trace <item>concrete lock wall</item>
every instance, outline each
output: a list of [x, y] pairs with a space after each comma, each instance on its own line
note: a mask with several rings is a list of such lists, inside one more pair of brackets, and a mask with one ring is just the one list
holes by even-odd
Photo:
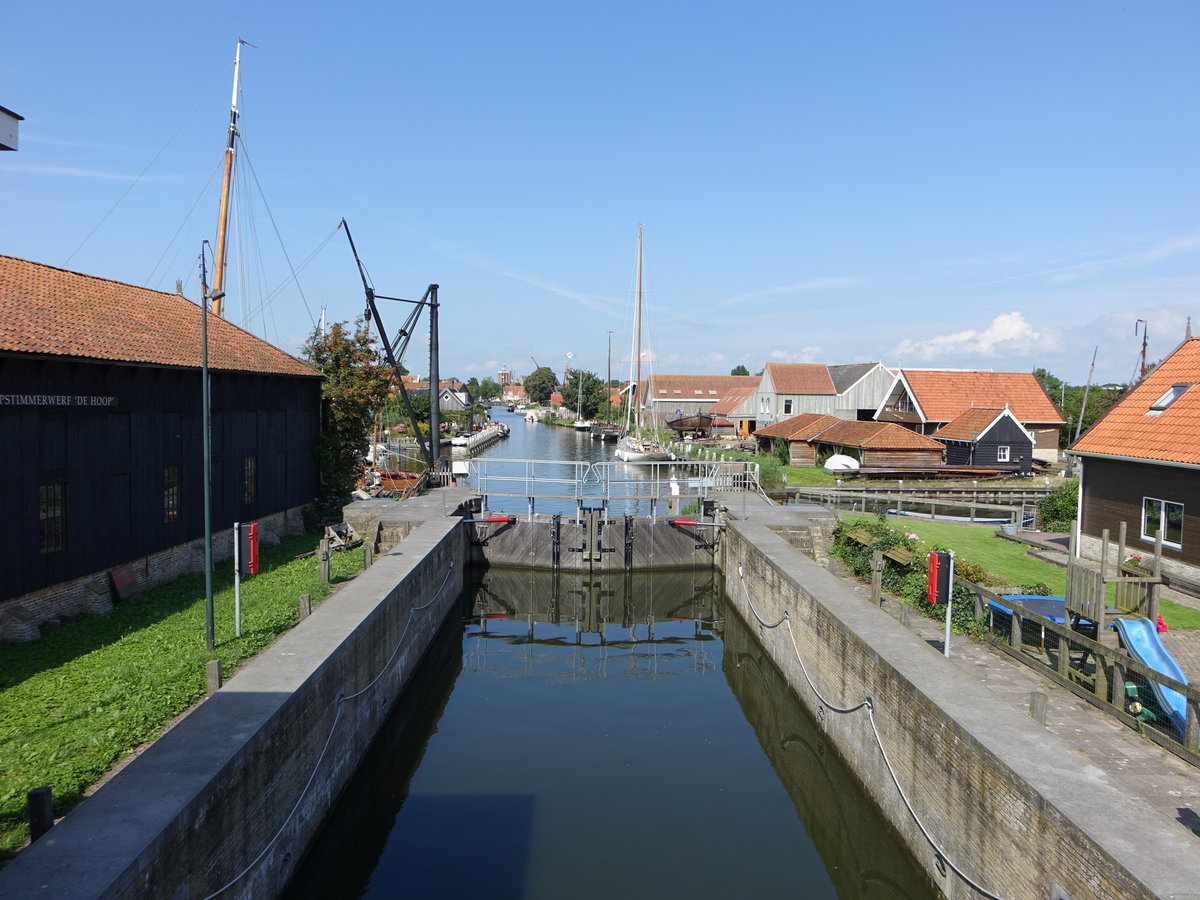
[[457, 518], [432, 516], [252, 662], [0, 873], [0, 897], [53, 897], [202, 898], [232, 883], [221, 897], [270, 897], [281, 891], [461, 592], [467, 553], [466, 535]]
[[[904, 793], [948, 861], [985, 889], [1004, 898], [1196, 897], [1195, 841], [1158, 819], [1147, 807], [1119, 792], [1103, 773], [1049, 732], [981, 686], [961, 678], [937, 648], [913, 639], [913, 633], [855, 594], [850, 586], [800, 554], [762, 521], [732, 522], [723, 543], [722, 564], [729, 599], [747, 620], [790, 685], [939, 888], [951, 898], [980, 896], [939, 859], [894, 783], [880, 748], [882, 743]], [[831, 707], [854, 707], [870, 696], [879, 742], [866, 708], [841, 715]], [[940, 637], [940, 625], [930, 621], [929, 636]], [[770, 628], [786, 614], [789, 621]]]

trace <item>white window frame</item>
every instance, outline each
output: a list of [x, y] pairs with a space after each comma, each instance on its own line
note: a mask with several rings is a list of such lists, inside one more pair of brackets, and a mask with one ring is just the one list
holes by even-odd
[[1010, 445], [998, 445], [996, 452], [996, 458], [997, 462], [1010, 462], [1011, 460]]
[[[1163, 546], [1175, 549], [1182, 549], [1182, 535], [1184, 512], [1184, 504], [1152, 497], [1143, 497], [1142, 504], [1141, 527], [1141, 539], [1151, 544], [1155, 543], [1158, 530], [1163, 529]], [[1166, 530], [1168, 510], [1171, 506], [1179, 509], [1179, 542], [1168, 539]], [[1156, 504], [1156, 514], [1151, 512]]]

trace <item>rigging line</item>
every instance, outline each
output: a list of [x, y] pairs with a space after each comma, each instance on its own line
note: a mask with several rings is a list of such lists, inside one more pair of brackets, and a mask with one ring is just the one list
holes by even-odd
[[65, 260], [62, 266], [65, 269], [72, 259], [101, 227], [123, 201], [128, 194], [139, 184], [143, 177], [160, 157], [208, 99], [218, 82], [215, 78], [208, 91], [197, 105], [171, 135], [164, 144], [118, 198], [112, 206]]
[[[297, 273], [304, 270], [337, 234], [338, 228], [335, 227], [300, 264], [296, 269]], [[286, 288], [294, 280], [294, 276], [292, 276], [270, 291], [268, 295], [268, 299], [272, 299]]]
[[316, 321], [308, 304], [303, 289], [298, 280], [298, 274], [292, 263], [272, 212], [261, 186], [244, 141], [242, 143], [243, 156], [253, 178], [281, 248], [296, 284], [306, 311], [310, 319], [310, 323], [315, 327]]
[[[191, 207], [181, 222], [152, 269], [151, 273], [143, 283], [144, 287], [150, 287], [163, 261], [176, 243], [180, 235], [192, 220], [196, 213], [201, 201], [209, 192], [217, 175], [221, 168], [221, 164], [219, 161], [213, 168], [207, 181], [196, 197]], [[165, 269], [169, 271], [177, 260], [180, 251], [178, 247], [170, 263]]]
[[790, 641], [802, 673], [811, 690], [823, 707], [833, 713], [848, 714], [865, 708], [874, 737], [890, 776], [909, 814], [939, 859], [975, 891], [992, 900], [1001, 900], [1001, 898], [982, 887], [958, 867], [940, 847], [924, 824], [901, 786], [898, 776], [888, 756], [874, 716], [874, 701], [868, 696], [854, 706], [842, 707], [829, 702], [821, 693], [808, 671], [796, 640], [789, 613], [786, 609], [780, 621], [772, 625], [765, 622], [754, 607], [745, 584], [743, 568], [740, 564], [738, 570], [740, 582], [747, 607], [760, 625], [771, 628], [786, 623]]

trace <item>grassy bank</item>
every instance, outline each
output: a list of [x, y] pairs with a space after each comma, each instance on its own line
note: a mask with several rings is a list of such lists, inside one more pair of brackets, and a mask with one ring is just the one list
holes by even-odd
[[[932, 521], [903, 517], [890, 517], [888, 521], [892, 527], [917, 535], [927, 544], [953, 549], [959, 557], [980, 565], [1002, 578], [1010, 585], [1041, 583], [1050, 588], [1053, 594], [1062, 595], [1065, 591], [1066, 569], [1030, 556], [1025, 545], [997, 537], [993, 528], [984, 526]], [[1180, 629], [1200, 629], [1200, 611], [1162, 600], [1161, 611], [1167, 626]], [[845, 521], [874, 520], [871, 516], [850, 514], [840, 517]]]
[[[331, 588], [321, 583], [317, 558], [293, 559], [317, 547], [318, 534], [289, 538], [276, 547], [263, 547], [261, 573], [242, 582], [242, 637], [235, 637], [233, 581], [230, 562], [220, 563], [214, 586], [215, 651], [206, 650], [206, 606], [203, 574], [189, 575], [150, 591], [137, 600], [119, 604], [109, 616], [87, 616], [46, 633], [38, 642], [0, 645], [0, 861], [8, 859], [28, 840], [25, 792], [48, 784], [53, 790], [56, 816], [66, 812], [124, 755], [156, 737], [169, 722], [205, 696], [205, 662], [220, 658], [226, 678], [297, 622], [299, 595], [310, 594], [316, 604]], [[332, 556], [334, 582], [350, 577], [362, 567], [362, 548]]]

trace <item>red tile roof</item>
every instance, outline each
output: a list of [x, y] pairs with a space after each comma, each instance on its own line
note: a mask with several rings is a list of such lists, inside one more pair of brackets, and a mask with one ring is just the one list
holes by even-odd
[[[0, 351], [145, 364], [197, 368], [201, 366], [201, 307], [180, 295], [152, 290], [11, 257], [0, 255]], [[211, 369], [319, 377], [319, 373], [307, 364], [212, 314], [208, 321], [209, 364]]]
[[707, 410], [710, 414], [727, 416], [732, 415], [742, 403], [756, 392], [757, 387], [748, 387], [729, 391]]
[[1019, 373], [902, 369], [901, 374], [928, 422], [950, 422], [972, 407], [1001, 408], [1007, 405], [1021, 423], [1060, 424], [1064, 421], [1033, 373]]
[[645, 400], [667, 402], [673, 401], [716, 402], [729, 391], [748, 387], [751, 391], [756, 390], [760, 380], [758, 376], [706, 375], [693, 375], [657, 374], [649, 377]]
[[[1184, 342], [1154, 369], [1119, 402], [1071, 446], [1071, 451], [1086, 455], [1129, 457], [1154, 461], [1200, 465], [1200, 339], [1191, 339]], [[1156, 415], [1150, 415], [1152, 406], [1177, 384], [1181, 385], [1192, 384]]]
[[821, 395], [836, 394], [837, 391], [827, 365], [822, 364], [770, 363], [765, 366], [765, 374], [770, 377], [770, 382], [777, 394], [810, 394]]
[[945, 440], [974, 441], [988, 429], [1004, 413], [1003, 409], [993, 409], [977, 407], [968, 410], [935, 432], [932, 437]]
[[804, 413], [759, 429], [752, 432], [757, 436], [782, 438], [787, 440], [808, 441], [827, 429], [843, 420], [831, 415], [815, 413]]
[[819, 434], [817, 440], [823, 444], [832, 444], [873, 449], [904, 449], [941, 450], [945, 448], [941, 443], [895, 423], [885, 423], [870, 421], [841, 421]]

